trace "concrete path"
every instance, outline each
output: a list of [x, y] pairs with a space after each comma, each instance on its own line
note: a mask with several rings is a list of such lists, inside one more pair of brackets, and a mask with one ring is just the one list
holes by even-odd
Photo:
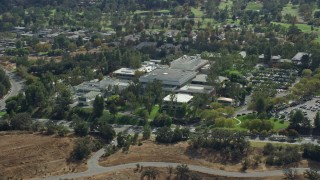
[[[51, 180], [64, 179], [68, 179], [88, 177], [100, 174], [112, 172], [132, 168], [132, 169], [136, 168], [137, 163], [141, 166], [148, 167], [166, 167], [170, 166], [175, 167], [181, 163], [161, 162], [144, 162], [129, 163], [113, 166], [107, 167], [103, 167], [99, 165], [98, 161], [104, 153], [104, 149], [102, 149], [97, 152], [89, 159], [87, 164], [88, 166], [88, 170], [84, 172], [74, 173], [67, 174], [59, 176], [54, 176], [42, 178], [40, 179]], [[242, 172], [232, 172], [221, 170], [208, 168], [208, 167], [193, 165], [188, 165], [190, 170], [208, 174], [223, 176], [234, 177], [258, 177], [256, 178], [278, 176], [284, 175], [282, 170], [265, 171], [257, 172], [250, 172], [246, 173]], [[307, 168], [295, 168], [299, 173], [303, 173]]]
[[18, 95], [22, 90], [23, 88], [23, 80], [18, 77], [13, 73], [4, 69], [3, 69], [6, 73], [6, 74], [9, 78], [11, 84], [11, 88], [5, 96], [1, 99], [0, 100], [0, 110], [6, 109], [5, 108], [6, 104], [5, 101], [11, 97], [14, 96]]

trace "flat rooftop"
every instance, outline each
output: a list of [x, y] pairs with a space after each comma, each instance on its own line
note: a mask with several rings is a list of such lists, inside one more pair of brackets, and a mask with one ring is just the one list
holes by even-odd
[[179, 93], [196, 94], [210, 94], [214, 92], [214, 88], [213, 86], [201, 85], [191, 84], [189, 84], [184, 86], [178, 90]]
[[207, 75], [205, 74], [198, 74], [192, 81], [192, 82], [196, 82], [207, 83]]
[[294, 61], [301, 61], [303, 56], [308, 55], [310, 55], [308, 53], [304, 52], [299, 52], [291, 59]]
[[[173, 101], [179, 103], [189, 103], [193, 98], [193, 96], [188, 94], [177, 93], [179, 94], [175, 94], [173, 98], [174, 98]], [[165, 102], [171, 102], [172, 95], [170, 94], [166, 96], [163, 100]]]
[[201, 59], [200, 55], [192, 56], [183, 55], [183, 56], [175, 60], [170, 63], [170, 67], [173, 69], [181, 69], [191, 71], [195, 71], [199, 69], [209, 63], [209, 61], [207, 60]]
[[136, 70], [135, 69], [127, 68], [121, 68], [113, 72], [114, 74], [129, 75], [135, 75]]
[[179, 69], [175, 69], [165, 68], [163, 69], [157, 69], [139, 78], [139, 81], [142, 83], [147, 83], [152, 82], [155, 80], [156, 80], [162, 81], [162, 84], [167, 85], [177, 86], [181, 86], [190, 81], [195, 77], [197, 73], [192, 71], [186, 71]]

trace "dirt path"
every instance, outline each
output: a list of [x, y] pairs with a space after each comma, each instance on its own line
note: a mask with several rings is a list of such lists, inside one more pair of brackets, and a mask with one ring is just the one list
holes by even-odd
[[[54, 176], [43, 178], [41, 179], [51, 180], [62, 179], [66, 179], [79, 178], [88, 177], [100, 174], [127, 169], [132, 168], [136, 168], [136, 164], [138, 163], [142, 166], [147, 167], [166, 167], [170, 166], [174, 167], [180, 164], [179, 163], [163, 162], [142, 162], [130, 163], [113, 166], [107, 167], [103, 167], [99, 165], [98, 161], [104, 153], [104, 149], [102, 149], [97, 152], [89, 159], [87, 164], [88, 166], [88, 170], [84, 172], [77, 173], [73, 173], [59, 176]], [[190, 170], [199, 172], [207, 174], [223, 176], [234, 177], [261, 177], [282, 176], [284, 171], [280, 170], [253, 172], [246, 173], [242, 172], [231, 172], [222, 170], [207, 168], [207, 167], [192, 165], [188, 165]], [[295, 168], [299, 173], [303, 173], [307, 168]]]

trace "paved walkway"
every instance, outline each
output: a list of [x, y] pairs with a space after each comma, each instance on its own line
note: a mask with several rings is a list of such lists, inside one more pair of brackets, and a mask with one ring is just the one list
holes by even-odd
[[[98, 161], [100, 157], [104, 154], [104, 149], [102, 149], [97, 152], [89, 159], [87, 164], [88, 166], [88, 170], [84, 172], [65, 174], [65, 175], [42, 178], [41, 179], [49, 180], [66, 179], [79, 178], [88, 177], [100, 174], [112, 172], [132, 168], [136, 168], [136, 164], [138, 163], [142, 166], [147, 167], [166, 167], [170, 166], [175, 167], [181, 163], [161, 162], [142, 162], [130, 163], [113, 166], [107, 167], [103, 167], [99, 165]], [[232, 172], [221, 170], [208, 168], [208, 167], [193, 165], [188, 165], [190, 170], [208, 174], [223, 176], [234, 177], [245, 177], [243, 178], [250, 177], [266, 177], [279, 176], [283, 175], [283, 171], [281, 170], [266, 171], [258, 172], [250, 172], [246, 173], [240, 172]], [[295, 168], [299, 173], [303, 173], [307, 168]]]

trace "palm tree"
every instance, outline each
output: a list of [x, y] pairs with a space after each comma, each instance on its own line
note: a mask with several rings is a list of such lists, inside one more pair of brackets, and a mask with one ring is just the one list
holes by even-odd
[[159, 171], [155, 168], [154, 167], [150, 168], [150, 167], [146, 169], [141, 173], [141, 180], [143, 180], [146, 176], [148, 180], [155, 180], [158, 175], [159, 175]]

